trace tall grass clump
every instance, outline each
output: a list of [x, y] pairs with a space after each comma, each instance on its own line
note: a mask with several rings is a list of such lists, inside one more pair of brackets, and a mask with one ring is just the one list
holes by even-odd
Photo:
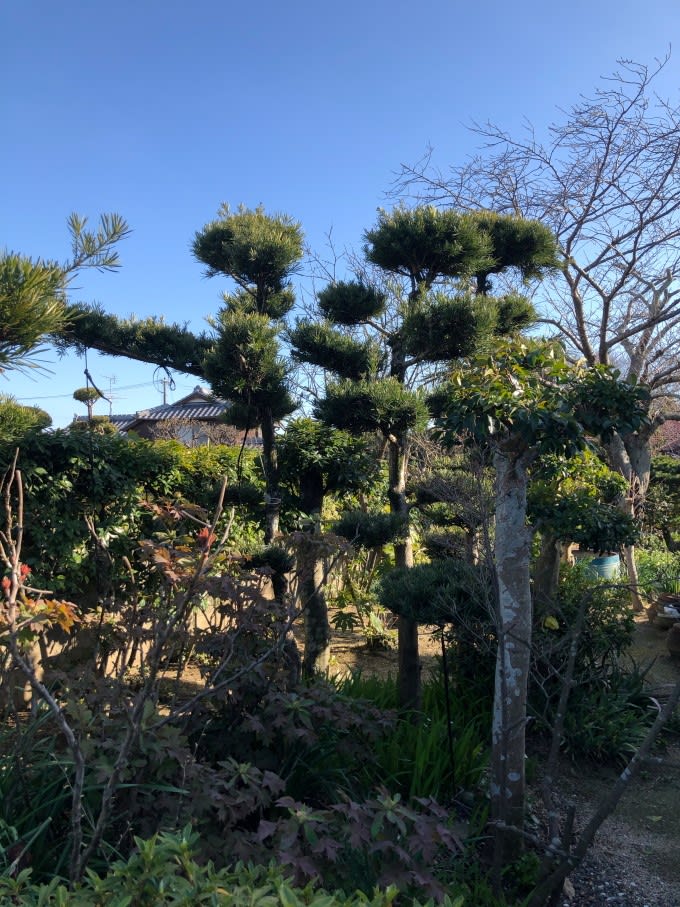
[[[489, 723], [483, 710], [478, 710], [469, 702], [460, 707], [457, 702], [452, 704], [450, 712], [450, 736], [446, 702], [446, 692], [440, 677], [434, 675], [423, 684], [423, 712], [399, 716], [392, 733], [375, 741], [370, 757], [366, 762], [363, 773], [367, 789], [382, 785], [408, 799], [419, 797], [432, 797], [442, 802], [452, 799], [463, 791], [472, 791], [477, 787], [487, 763]], [[339, 691], [349, 698], [366, 699], [382, 709], [396, 708], [397, 700], [396, 682], [391, 676], [385, 679], [352, 674], [335, 682]]]

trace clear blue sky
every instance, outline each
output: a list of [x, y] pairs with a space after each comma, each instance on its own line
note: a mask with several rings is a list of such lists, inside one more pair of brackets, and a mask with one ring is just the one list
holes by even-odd
[[[308, 244], [320, 251], [331, 228], [337, 247], [360, 246], [362, 231], [369, 227], [401, 162], [414, 162], [431, 143], [438, 163], [459, 162], [475, 148], [475, 138], [465, 128], [472, 120], [492, 120], [513, 129], [527, 116], [540, 130], [581, 93], [590, 93], [600, 76], [612, 71], [619, 56], [650, 63], [674, 44], [679, 48], [664, 75], [663, 90], [677, 97], [680, 66], [680, 7], [677, 0], [575, 0], [568, 4], [535, 0], [459, 2], [455, 0], [347, 0], [340, 4], [307, 0], [191, 0], [119, 0], [111, 5], [84, 0], [5, 0], [0, 11], [0, 167], [4, 178], [0, 202], [0, 246], [34, 256], [63, 259], [69, 255], [65, 219], [72, 210], [95, 218], [99, 212], [117, 211], [127, 219], [134, 233], [121, 245], [122, 271], [110, 275], [83, 274], [73, 298], [97, 302], [119, 316], [160, 314], [203, 330], [205, 316], [216, 311], [225, 281], [206, 279], [188, 251], [194, 232], [213, 217], [221, 201], [286, 212], [302, 222]], [[61, 426], [83, 407], [70, 398], [74, 388], [84, 385], [83, 360], [47, 353], [46, 363], [52, 371], [30, 380], [10, 372], [0, 378], [0, 391], [45, 408]], [[112, 379], [116, 411], [127, 412], [160, 403], [151, 367], [91, 353], [88, 367], [103, 391]], [[179, 374], [173, 400], [187, 393], [197, 381]]]

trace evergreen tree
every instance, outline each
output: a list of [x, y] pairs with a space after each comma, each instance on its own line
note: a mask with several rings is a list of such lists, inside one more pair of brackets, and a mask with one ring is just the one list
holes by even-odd
[[[388, 291], [364, 281], [330, 283], [317, 297], [322, 322], [300, 321], [291, 334], [295, 358], [326, 368], [337, 377], [328, 384], [325, 398], [317, 403], [317, 416], [331, 424], [355, 433], [379, 431], [387, 447], [390, 511], [401, 518], [406, 529], [395, 542], [396, 566], [407, 568], [414, 564], [408, 521], [410, 506], [407, 495], [410, 434], [428, 421], [423, 396], [413, 386], [418, 367], [470, 354], [485, 336], [518, 330], [531, 321], [532, 309], [527, 300], [517, 295], [492, 298], [490, 276], [515, 267], [527, 279], [541, 275], [545, 269], [555, 266], [554, 242], [549, 231], [537, 223], [485, 213], [470, 215], [424, 207], [380, 212], [377, 225], [365, 233], [364, 257], [387, 282]], [[399, 693], [401, 705], [411, 708], [419, 703], [418, 622], [403, 615], [399, 619]]]
[[125, 221], [117, 214], [102, 215], [95, 231], [87, 230], [87, 219], [73, 213], [66, 222], [71, 239], [72, 256], [66, 263], [40, 259], [34, 260], [13, 252], [0, 252], [0, 373], [9, 370], [23, 370], [36, 367], [32, 359], [43, 343], [60, 335], [68, 325], [73, 313], [68, 304], [68, 287], [72, 278], [82, 269], [112, 270], [120, 265], [115, 245], [128, 234], [129, 230]]
[[293, 493], [306, 519], [307, 531], [295, 534], [299, 597], [305, 624], [305, 652], [302, 666], [304, 674], [323, 673], [328, 669], [330, 653], [330, 625], [324, 592], [332, 551], [321, 531], [323, 506], [326, 495], [333, 493], [341, 494], [366, 488], [375, 479], [377, 463], [367, 444], [361, 439], [309, 418], [299, 418], [290, 423], [278, 444], [282, 481]]
[[96, 388], [87, 386], [76, 389], [73, 394], [73, 398], [77, 401], [82, 403], [86, 406], [88, 418], [88, 421], [91, 421], [93, 416], [93, 408], [96, 401], [101, 398], [101, 394]]
[[91, 347], [110, 355], [123, 356], [196, 376], [209, 382], [214, 393], [231, 401], [230, 419], [243, 428], [261, 427], [263, 442], [263, 459], [266, 481], [266, 541], [270, 541], [278, 531], [280, 497], [275, 438], [275, 425], [296, 408], [286, 386], [287, 368], [279, 353], [277, 336], [281, 319], [295, 303], [289, 279], [302, 255], [302, 233], [299, 225], [284, 215], [268, 216], [261, 207], [255, 210], [240, 208], [235, 214], [223, 205], [218, 218], [196, 233], [192, 247], [195, 257], [207, 266], [208, 276], [225, 275], [237, 286], [233, 294], [224, 294], [224, 304], [211, 322], [212, 332], [195, 334], [184, 325], [166, 323], [162, 317], [119, 319], [94, 306], [78, 309], [62, 344], [81, 348]]
[[517, 829], [523, 829], [525, 804], [525, 741], [527, 685], [530, 665], [532, 618], [530, 575], [531, 528], [527, 518], [527, 493], [530, 467], [544, 454], [571, 458], [587, 447], [589, 436], [598, 435], [604, 442], [616, 431], [634, 431], [644, 426], [648, 394], [642, 386], [619, 381], [619, 374], [604, 368], [574, 370], [567, 364], [559, 349], [546, 344], [502, 342], [482, 356], [474, 357], [453, 372], [448, 383], [431, 396], [430, 404], [443, 440], [458, 445], [464, 437], [480, 444], [492, 455], [496, 476], [496, 496], [494, 559], [497, 594], [496, 626], [498, 641], [492, 734], [491, 807], [500, 851], [506, 858], [518, 849]]
[[231, 418], [246, 429], [259, 425], [262, 433], [266, 496], [265, 542], [270, 542], [278, 532], [280, 503], [279, 476], [275, 438], [276, 424], [297, 407], [287, 388], [287, 365], [280, 356], [277, 337], [281, 320], [292, 309], [294, 298], [290, 278], [302, 256], [302, 232], [299, 224], [284, 215], [268, 216], [261, 207], [252, 211], [243, 208], [233, 215], [227, 206], [222, 207], [219, 219], [208, 224], [194, 237], [193, 252], [197, 259], [207, 265], [209, 277], [221, 274], [230, 278], [237, 287], [233, 294], [224, 294], [224, 303], [213, 323], [218, 336], [215, 344], [205, 357], [204, 370], [214, 392], [232, 402]]

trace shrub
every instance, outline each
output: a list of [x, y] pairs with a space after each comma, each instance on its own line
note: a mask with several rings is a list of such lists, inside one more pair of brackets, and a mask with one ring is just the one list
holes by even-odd
[[651, 700], [643, 693], [643, 675], [635, 668], [627, 673], [619, 662], [632, 641], [635, 626], [627, 588], [593, 576], [580, 564], [563, 573], [554, 614], [535, 626], [530, 701], [530, 708], [540, 727], [549, 730], [554, 722], [563, 678], [567, 670], [574, 627], [580, 607], [585, 606], [583, 626], [579, 639], [564, 731], [563, 748], [574, 757], [588, 757], [598, 760], [626, 761], [634, 750], [654, 717], [656, 710], [650, 710]]
[[450, 872], [462, 850], [462, 843], [450, 826], [448, 812], [426, 797], [407, 807], [400, 797], [382, 790], [376, 796], [361, 803], [350, 801], [334, 804], [323, 810], [313, 810], [289, 797], [282, 798], [277, 804], [289, 814], [278, 821], [263, 821], [256, 836], [264, 845], [264, 853], [273, 851], [298, 884], [317, 877], [325, 886], [349, 885], [365, 892], [387, 884], [394, 884], [405, 893], [413, 897], [430, 896], [442, 901], [447, 891], [440, 878]]
[[[131, 556], [138, 539], [152, 532], [153, 524], [149, 511], [140, 505], [147, 500], [178, 499], [209, 511], [214, 507], [224, 474], [235, 482], [237, 475], [238, 449], [217, 446], [190, 450], [175, 442], [153, 442], [91, 432], [57, 431], [50, 434], [30, 434], [24, 440], [19, 462], [22, 471], [25, 495], [25, 520], [24, 559], [32, 567], [37, 584], [55, 590], [79, 590], [79, 603], [87, 592], [93, 598], [109, 592], [110, 568], [101, 562], [104, 547], [114, 560]], [[242, 465], [243, 481], [253, 481], [257, 474], [254, 455], [248, 451]], [[3, 442], [0, 446], [0, 468], [6, 469], [14, 455], [14, 446]], [[102, 545], [98, 551], [85, 517], [92, 520]]]
[[[109, 907], [160, 907], [166, 905], [189, 907], [202, 903], [232, 907], [356, 907], [390, 907], [399, 893], [395, 885], [367, 894], [362, 893], [346, 894], [340, 890], [331, 893], [310, 882], [303, 887], [295, 887], [284, 870], [272, 864], [268, 867], [239, 864], [232, 869], [216, 869], [212, 863], [196, 862], [198, 837], [187, 827], [182, 832], [154, 835], [146, 840], [136, 838], [136, 850], [127, 860], [114, 863], [106, 874], [88, 873], [86, 878], [71, 891], [59, 877], [46, 884], [34, 884], [29, 870], [21, 870], [16, 877], [0, 875], [0, 904], [21, 904], [25, 907], [99, 907], [105, 903]], [[463, 900], [444, 898], [445, 907], [462, 907]], [[420, 907], [414, 899], [412, 907]]]
[[663, 593], [680, 593], [680, 553], [672, 553], [668, 551], [656, 551], [640, 550], [636, 552], [638, 571], [638, 581], [641, 589], [646, 597], [652, 599]]

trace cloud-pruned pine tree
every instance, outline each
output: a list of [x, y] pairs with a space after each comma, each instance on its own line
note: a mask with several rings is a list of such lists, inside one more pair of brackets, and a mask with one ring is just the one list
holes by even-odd
[[[427, 414], [418, 383], [418, 371], [434, 363], [450, 361], [471, 354], [482, 340], [500, 330], [518, 330], [531, 322], [534, 313], [528, 301], [521, 296], [490, 297], [490, 276], [514, 267], [528, 280], [557, 265], [550, 231], [536, 223], [487, 214], [468, 215], [427, 207], [411, 209], [400, 207], [391, 212], [379, 211], [377, 226], [365, 232], [364, 256], [378, 279], [375, 287], [366, 279], [331, 283], [318, 295], [320, 322], [300, 320], [290, 334], [295, 357], [329, 370], [334, 376], [316, 407], [317, 416], [331, 424], [354, 433], [379, 432], [387, 445], [389, 510], [407, 527], [394, 541], [396, 566], [406, 568], [413, 566], [412, 542], [408, 528], [410, 505], [407, 495], [410, 437], [415, 428], [426, 426]], [[402, 615], [399, 619], [399, 698], [403, 707], [417, 707], [420, 695], [417, 621]]]

